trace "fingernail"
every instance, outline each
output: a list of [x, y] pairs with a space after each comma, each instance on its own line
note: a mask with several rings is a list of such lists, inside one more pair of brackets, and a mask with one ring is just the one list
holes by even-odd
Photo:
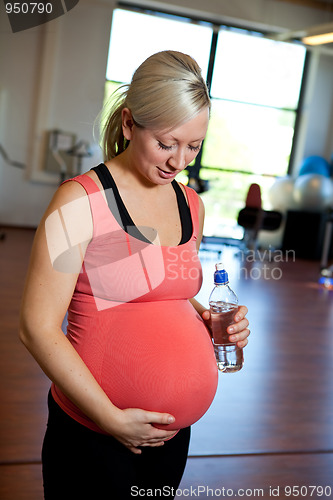
[[228, 332], [233, 333], [235, 331], [234, 327], [229, 327], [228, 330]]
[[173, 423], [175, 421], [174, 417], [170, 416], [168, 418], [168, 423]]

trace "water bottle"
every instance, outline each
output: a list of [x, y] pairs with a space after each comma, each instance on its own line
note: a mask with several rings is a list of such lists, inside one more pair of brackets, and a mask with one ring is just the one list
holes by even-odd
[[227, 327], [234, 323], [234, 317], [238, 310], [238, 299], [236, 295], [231, 289], [228, 284], [229, 282], [228, 275], [222, 263], [217, 263], [214, 275], [214, 287], [209, 298], [209, 302], [211, 317], [212, 332], [214, 348], [218, 369], [224, 373], [231, 373], [239, 371], [242, 367], [244, 362], [243, 355], [243, 349], [238, 347], [235, 343], [230, 342]]

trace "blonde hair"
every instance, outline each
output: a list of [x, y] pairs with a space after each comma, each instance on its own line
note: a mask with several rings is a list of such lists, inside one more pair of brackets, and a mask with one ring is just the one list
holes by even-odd
[[203, 108], [211, 106], [208, 90], [197, 63], [191, 56], [175, 51], [162, 51], [147, 58], [135, 71], [130, 84], [122, 86], [113, 96], [113, 104], [111, 112], [107, 118], [102, 133], [102, 145], [105, 161], [116, 156], [126, 149], [126, 141], [123, 136], [122, 125], [122, 110], [126, 108], [130, 109], [135, 125], [140, 127], [158, 130], [165, 130], [177, 127], [196, 116]]

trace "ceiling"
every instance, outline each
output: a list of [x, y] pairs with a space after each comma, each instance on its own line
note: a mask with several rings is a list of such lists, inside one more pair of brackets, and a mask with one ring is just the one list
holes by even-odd
[[291, 3], [301, 5], [312, 8], [316, 8], [322, 10], [332, 11], [333, 13], [333, 0], [278, 0], [287, 3]]

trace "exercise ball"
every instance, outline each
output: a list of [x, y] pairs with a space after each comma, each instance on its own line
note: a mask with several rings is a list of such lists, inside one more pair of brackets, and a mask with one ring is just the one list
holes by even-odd
[[332, 180], [322, 175], [316, 174], [306, 174], [297, 178], [295, 182], [294, 193], [294, 198], [297, 204], [298, 208], [314, 211], [318, 211], [332, 205], [333, 193], [333, 187]]
[[271, 187], [268, 194], [273, 209], [280, 210], [286, 210], [290, 209], [295, 208], [296, 204], [293, 197], [294, 185], [294, 181], [291, 177], [287, 176], [281, 178], [277, 178], [273, 185]]
[[310, 156], [304, 160], [300, 167], [299, 176], [310, 174], [319, 174], [329, 178], [330, 174], [330, 165], [327, 160], [319, 156]]

